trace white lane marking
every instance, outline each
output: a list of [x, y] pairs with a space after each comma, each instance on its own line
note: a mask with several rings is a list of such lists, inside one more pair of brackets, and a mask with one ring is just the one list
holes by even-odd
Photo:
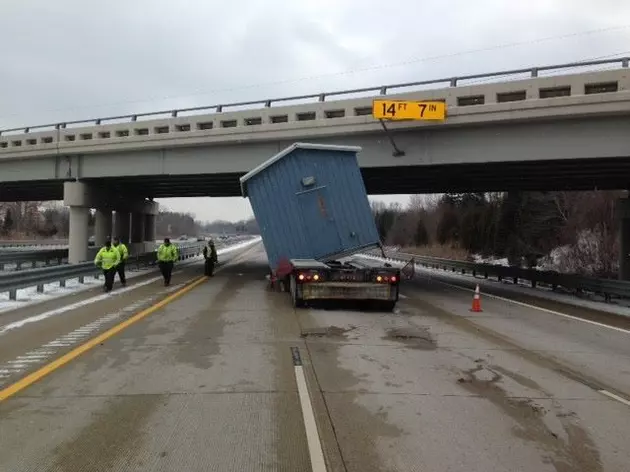
[[160, 276], [158, 277], [154, 277], [142, 282], [108, 293], [103, 294], [65, 306], [37, 315], [14, 322], [4, 326], [0, 330], [0, 335], [14, 329], [20, 328], [29, 323], [37, 322], [53, 316], [61, 314], [99, 301], [104, 300], [113, 295], [117, 295], [131, 291], [135, 289], [152, 283], [163, 278]]
[[628, 406], [630, 406], [630, 401], [606, 390], [598, 390], [598, 392], [608, 397], [624, 404]]
[[409, 297], [403, 294], [399, 294], [399, 298], [404, 299], [408, 299]]
[[299, 395], [302, 413], [305, 426], [312, 469], [313, 472], [326, 472], [326, 467], [321, 444], [315, 420], [314, 413], [307, 386], [302, 366], [294, 366]]
[[[487, 297], [525, 307], [541, 311], [547, 313], [585, 323], [613, 330], [627, 334], [630, 334], [630, 330], [622, 328], [616, 327], [601, 323], [555, 311], [518, 301], [495, 295], [484, 293], [482, 293], [482, 297]], [[433, 281], [452, 287], [474, 293], [473, 289], [452, 284], [435, 279], [432, 279]]]
[[20, 356], [18, 356], [14, 362], [18, 364], [21, 363], [37, 363], [41, 361], [42, 357]]
[[33, 354], [26, 354], [28, 355], [19, 356], [15, 359], [19, 360], [23, 360], [27, 361], [34, 360], [39, 360], [47, 358], [50, 355], [42, 354], [35, 355]]

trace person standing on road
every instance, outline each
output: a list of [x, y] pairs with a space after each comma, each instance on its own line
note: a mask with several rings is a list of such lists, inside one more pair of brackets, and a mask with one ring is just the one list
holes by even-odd
[[120, 255], [120, 262], [116, 267], [116, 271], [119, 277], [122, 286], [125, 287], [126, 285], [126, 277], [125, 272], [126, 262], [128, 258], [129, 254], [128, 249], [125, 244], [121, 241], [119, 237], [116, 237], [113, 242], [113, 247], [119, 251]]
[[204, 274], [207, 276], [213, 276], [214, 270], [215, 265], [218, 261], [217, 253], [214, 242], [211, 239], [203, 250], [203, 254], [205, 262], [204, 267]]
[[159, 246], [157, 253], [158, 263], [161, 272], [164, 279], [164, 285], [169, 287], [171, 280], [171, 276], [174, 264], [174, 263], [178, 258], [178, 254], [176, 246], [172, 245], [169, 238], [165, 238], [163, 244]]
[[94, 261], [96, 265], [102, 269], [105, 278], [104, 289], [105, 292], [110, 292], [112, 289], [117, 266], [120, 261], [120, 251], [112, 246], [109, 238], [105, 243], [104, 247], [101, 248], [97, 254]]

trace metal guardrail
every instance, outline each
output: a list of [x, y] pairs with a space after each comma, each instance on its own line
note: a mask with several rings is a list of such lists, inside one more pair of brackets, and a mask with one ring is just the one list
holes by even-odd
[[[20, 270], [22, 265], [26, 263], [30, 263], [32, 268], [36, 268], [38, 262], [44, 262], [47, 266], [52, 261], [56, 260], [59, 265], [63, 262], [67, 262], [68, 254], [68, 249], [55, 249], [53, 250], [17, 251], [5, 253], [0, 253], [0, 271], [4, 270], [6, 264], [16, 264], [16, 270]], [[180, 248], [184, 248], [195, 247], [203, 243], [200, 242], [181, 242], [175, 241], [173, 244]], [[91, 247], [88, 253], [91, 258], [96, 254], [97, 248]]]
[[67, 239], [41, 239], [39, 240], [0, 240], [0, 248], [13, 248], [29, 246], [39, 246], [43, 247], [50, 246], [61, 246], [69, 244]]
[[154, 117], [161, 118], [165, 115], [175, 118], [184, 113], [213, 111], [217, 113], [225, 112], [227, 108], [237, 108], [246, 106], [259, 105], [268, 109], [275, 103], [309, 100], [316, 99], [320, 102], [325, 102], [327, 97], [341, 97], [352, 94], [373, 92], [377, 95], [386, 95], [388, 90], [419, 86], [446, 84], [451, 87], [456, 87], [463, 81], [480, 79], [515, 76], [526, 74], [533, 78], [539, 77], [539, 72], [550, 71], [559, 71], [581, 67], [596, 66], [610, 64], [619, 64], [620, 68], [629, 68], [630, 57], [621, 57], [619, 58], [587, 61], [500, 71], [495, 72], [451, 77], [421, 81], [393, 84], [362, 88], [276, 98], [187, 108], [162, 110], [154, 112], [149, 112], [53, 123], [26, 127], [22, 127], [0, 130], [0, 137], [4, 133], [12, 133], [19, 132], [28, 133], [38, 129], [53, 128], [57, 130], [64, 129], [69, 125], [101, 125], [108, 121], [129, 120], [129, 122], [135, 122], [140, 118]]
[[[0, 293], [9, 293], [9, 300], [17, 300], [17, 290], [30, 287], [36, 286], [39, 293], [43, 293], [45, 284], [59, 282], [61, 287], [65, 287], [67, 279], [78, 278], [80, 284], [85, 282], [85, 277], [92, 276], [98, 279], [102, 271], [91, 261], [75, 264], [65, 264], [57, 266], [0, 274]], [[128, 257], [127, 268], [138, 268], [155, 265], [157, 261], [156, 251], [146, 253]], [[179, 251], [179, 260], [185, 260], [202, 254], [203, 244], [198, 244], [185, 247], [181, 247]]]
[[50, 262], [56, 260], [58, 265], [68, 258], [68, 249], [57, 249], [55, 250], [20, 251], [0, 254], [0, 271], [4, 270], [7, 264], [16, 264], [16, 270], [20, 270], [25, 263], [31, 263], [33, 268], [36, 268], [38, 262], [44, 262], [46, 265], [50, 265]]
[[[474, 276], [495, 277], [500, 281], [504, 279], [511, 279], [517, 284], [519, 279], [529, 281], [533, 289], [539, 284], [549, 286], [554, 290], [560, 287], [579, 293], [588, 292], [595, 293], [603, 296], [608, 303], [613, 297], [622, 298], [630, 298], [630, 282], [616, 279], [606, 279], [582, 276], [575, 274], [564, 274], [553, 271], [542, 271], [517, 267], [445, 259], [405, 253], [396, 252], [391, 254], [386, 254], [388, 259], [403, 262], [412, 262], [427, 267], [465, 274], [469, 273]], [[370, 255], [382, 257], [381, 252], [371, 250]]]

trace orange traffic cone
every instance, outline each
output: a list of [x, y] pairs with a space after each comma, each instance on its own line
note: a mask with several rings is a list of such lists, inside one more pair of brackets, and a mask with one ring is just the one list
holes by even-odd
[[477, 285], [475, 291], [473, 299], [471, 311], [474, 312], [482, 312], [480, 298], [480, 292], [479, 285]]

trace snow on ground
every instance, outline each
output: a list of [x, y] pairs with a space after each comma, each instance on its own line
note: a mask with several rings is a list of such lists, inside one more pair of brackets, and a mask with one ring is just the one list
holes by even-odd
[[[618, 315], [630, 317], [630, 300], [616, 300], [610, 303], [603, 302], [603, 297], [592, 294], [587, 298], [586, 294], [580, 297], [570, 294], [558, 292], [540, 285], [535, 289], [531, 287], [529, 281], [519, 280], [517, 285], [510, 280], [505, 279], [500, 282], [490, 278], [474, 277], [470, 274], [462, 274], [415, 265], [416, 276], [434, 277], [438, 280], [450, 281], [454, 284], [459, 281], [473, 281], [478, 284], [483, 295], [483, 287], [490, 287], [500, 285], [506, 291], [528, 295], [570, 305], [606, 312]], [[388, 259], [388, 262], [397, 267], [402, 267], [407, 263]], [[371, 255], [363, 254], [362, 257], [379, 260], [383, 258]]]
[[[9, 293], [0, 293], [0, 313], [24, 307], [25, 305], [39, 303], [66, 295], [77, 293], [94, 288], [103, 284], [103, 280], [102, 275], [98, 280], [94, 277], [85, 277], [85, 284], [79, 283], [78, 278], [66, 280], [66, 287], [60, 287], [58, 282], [44, 284], [44, 293], [38, 293], [35, 287], [30, 287], [23, 289], [17, 290], [17, 300], [13, 301], [9, 299]], [[217, 250], [218, 255], [224, 254], [247, 247], [260, 241], [261, 237], [254, 237], [254, 238], [231, 245]], [[149, 268], [138, 270], [127, 270], [127, 279], [132, 279], [146, 274], [155, 272], [156, 268]], [[177, 265], [184, 265], [201, 260], [201, 256], [189, 259]]]
[[472, 256], [475, 263], [482, 263], [496, 265], [505, 266], [509, 266], [509, 263], [507, 258], [495, 258], [491, 256], [489, 257], [484, 257], [476, 254]]

